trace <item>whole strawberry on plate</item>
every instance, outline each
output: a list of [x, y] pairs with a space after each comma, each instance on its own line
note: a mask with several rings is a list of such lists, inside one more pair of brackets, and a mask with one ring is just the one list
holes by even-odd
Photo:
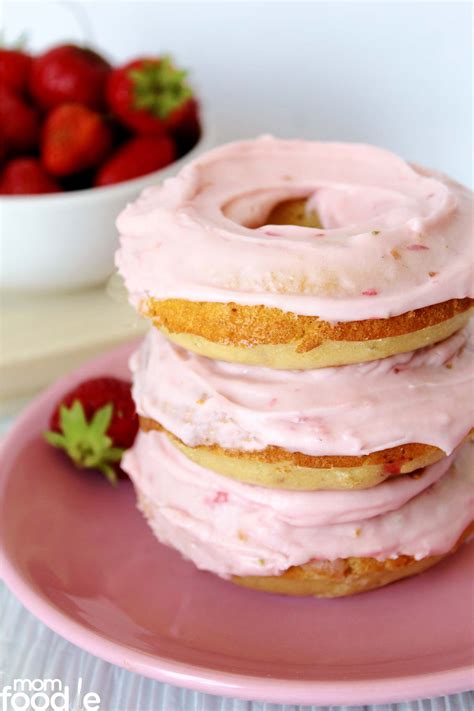
[[130, 383], [114, 377], [98, 377], [83, 382], [64, 395], [56, 407], [50, 419], [50, 430], [43, 435], [48, 443], [66, 452], [77, 467], [101, 471], [111, 483], [115, 484], [122, 471], [119, 466], [123, 452], [132, 445], [138, 430], [138, 419], [131, 393]]
[[96, 52], [90, 49], [70, 44], [55, 47], [33, 59], [30, 76], [29, 86], [31, 95], [39, 106], [46, 110], [68, 102], [76, 102], [93, 109], [101, 109], [104, 104], [105, 83], [111, 68], [108, 62]]
[[106, 92], [109, 107], [124, 124], [134, 131], [140, 134], [158, 135], [175, 129], [188, 119], [189, 113], [195, 111], [195, 101], [192, 90], [186, 80], [186, 71], [175, 67], [170, 57], [142, 57], [112, 71], [108, 77]]

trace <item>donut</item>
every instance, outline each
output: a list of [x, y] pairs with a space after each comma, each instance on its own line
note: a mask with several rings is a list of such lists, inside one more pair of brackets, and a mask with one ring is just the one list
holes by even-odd
[[472, 313], [474, 292], [472, 236], [473, 205], [472, 192], [447, 177], [407, 163], [388, 151], [368, 145], [284, 140], [264, 137], [219, 147], [187, 165], [177, 176], [147, 190], [119, 215], [120, 248], [115, 259], [133, 304], [173, 341], [190, 351], [220, 360], [285, 369], [311, 369], [371, 361], [418, 349], [445, 339], [463, 327]]
[[198, 464], [226, 476], [255, 485], [295, 490], [368, 488], [396, 475], [410, 473], [436, 462], [452, 452], [469, 434], [474, 424], [474, 329], [471, 325], [442, 342], [411, 353], [399, 354], [380, 361], [304, 371], [287, 371], [212, 360], [185, 350], [169, 341], [156, 329], [151, 329], [140, 348], [131, 359], [134, 398], [143, 431], [162, 430], [182, 453]]
[[423, 571], [454, 551], [471, 529], [474, 513], [474, 445], [467, 443], [451, 455], [412, 476], [399, 477], [364, 491], [279, 491], [227, 479], [190, 461], [177, 450], [162, 432], [140, 432], [133, 448], [125, 454], [122, 464], [135, 486], [139, 507], [157, 538], [163, 543], [172, 546], [199, 568], [244, 586], [291, 595], [341, 596], [368, 590]]
[[323, 598], [332, 598], [352, 595], [382, 587], [397, 581], [422, 573], [455, 552], [466, 539], [474, 534], [474, 523], [470, 523], [451, 550], [444, 554], [436, 556], [430, 556], [417, 560], [412, 556], [400, 556], [394, 560], [379, 561], [373, 558], [353, 558], [340, 559], [334, 562], [324, 561], [318, 563], [314, 562], [300, 566], [294, 566], [278, 576], [234, 576], [231, 581], [244, 587], [271, 593], [295, 596], [313, 596]]

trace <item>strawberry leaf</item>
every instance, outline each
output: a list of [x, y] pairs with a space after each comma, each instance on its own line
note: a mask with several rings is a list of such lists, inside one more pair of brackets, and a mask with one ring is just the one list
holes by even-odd
[[153, 115], [164, 121], [172, 112], [182, 106], [192, 95], [192, 90], [185, 80], [187, 72], [174, 67], [170, 57], [166, 56], [157, 61], [146, 61], [141, 68], [131, 69], [128, 73], [133, 85], [133, 101], [134, 108], [148, 111]]
[[114, 468], [107, 464], [101, 464], [99, 468], [100, 470], [105, 476], [111, 485], [116, 486], [118, 482], [117, 476], [116, 472]]
[[96, 411], [91, 422], [91, 427], [97, 434], [105, 435], [110, 424], [112, 419], [113, 407], [110, 403]]
[[121, 448], [110, 448], [107, 452], [107, 461], [112, 462], [117, 462], [121, 461], [121, 459], [125, 450]]
[[64, 436], [56, 432], [52, 431], [48, 431], [44, 433], [45, 440], [53, 446], [59, 448], [66, 448], [66, 441]]
[[70, 408], [61, 404], [59, 412], [59, 425], [62, 432], [49, 431], [44, 433], [44, 437], [49, 444], [65, 451], [78, 468], [88, 468], [100, 470], [111, 483], [115, 484], [117, 479], [116, 473], [113, 465], [121, 460], [124, 450], [113, 446], [113, 441], [106, 433], [111, 423], [113, 415], [113, 405], [109, 403], [96, 411], [88, 423], [83, 406], [79, 400], [75, 400]]

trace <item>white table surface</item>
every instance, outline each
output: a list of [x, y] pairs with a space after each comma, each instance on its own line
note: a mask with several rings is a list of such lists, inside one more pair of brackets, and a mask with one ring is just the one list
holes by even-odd
[[[100, 711], [322, 711], [323, 707], [288, 705], [230, 699], [188, 690], [155, 681], [130, 672], [97, 658], [65, 640], [33, 616], [16, 598], [0, 579], [0, 691], [16, 679], [60, 679], [63, 684], [75, 689], [79, 678], [83, 678], [83, 691], [99, 693], [100, 699]], [[426, 699], [414, 702], [360, 707], [324, 707], [333, 711], [354, 711], [362, 708], [368, 711], [474, 711], [474, 691], [430, 700]], [[0, 436], [12, 425], [11, 419], [0, 420]], [[11, 711], [9, 706], [3, 707], [0, 699], [0, 711]], [[83, 711], [75, 706], [67, 711]]]

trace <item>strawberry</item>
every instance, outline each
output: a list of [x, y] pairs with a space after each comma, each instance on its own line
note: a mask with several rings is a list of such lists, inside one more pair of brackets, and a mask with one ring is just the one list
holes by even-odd
[[99, 169], [94, 182], [95, 186], [104, 186], [128, 180], [157, 170], [171, 163], [175, 157], [175, 149], [172, 139], [167, 136], [138, 136], [131, 139], [116, 150], [104, 163]]
[[22, 95], [26, 93], [27, 89], [31, 64], [31, 57], [19, 49], [12, 49], [0, 48], [0, 85], [5, 86], [18, 94]]
[[5, 195], [16, 195], [23, 194], [30, 195], [57, 192], [62, 189], [48, 175], [39, 161], [33, 158], [16, 158], [7, 162], [0, 179], [0, 194]]
[[184, 155], [196, 144], [200, 137], [201, 133], [201, 126], [199, 116], [199, 105], [195, 99], [191, 99], [187, 104], [187, 110], [183, 114], [179, 123], [173, 129], [172, 134], [176, 145], [178, 158]]
[[39, 118], [36, 110], [23, 101], [24, 100], [6, 86], [0, 84], [0, 139], [6, 152], [11, 153], [25, 152], [34, 148], [37, 142], [39, 131]]
[[33, 59], [30, 77], [30, 91], [37, 104], [44, 109], [50, 109], [64, 103], [75, 102], [93, 109], [99, 109], [103, 107], [105, 86], [106, 80], [111, 68], [108, 62], [93, 50], [72, 45], [60, 45]]
[[107, 100], [110, 108], [125, 125], [140, 134], [158, 135], [177, 126], [188, 111], [188, 104], [192, 99], [192, 91], [185, 79], [187, 73], [174, 67], [169, 57], [155, 58], [144, 57], [133, 61], [120, 68], [112, 70], [108, 78], [106, 90]]
[[110, 149], [112, 142], [111, 130], [100, 115], [86, 107], [79, 104], [70, 103], [55, 108], [47, 117], [42, 129], [41, 150], [42, 161], [47, 171], [56, 176], [67, 176], [97, 165], [102, 161]]
[[113, 377], [97, 377], [83, 382], [64, 395], [54, 410], [50, 419], [50, 430], [43, 435], [48, 443], [66, 452], [78, 468], [88, 468], [100, 470], [112, 484], [116, 484], [119, 464], [124, 451], [132, 445], [138, 430], [138, 419], [131, 393], [130, 383]]

